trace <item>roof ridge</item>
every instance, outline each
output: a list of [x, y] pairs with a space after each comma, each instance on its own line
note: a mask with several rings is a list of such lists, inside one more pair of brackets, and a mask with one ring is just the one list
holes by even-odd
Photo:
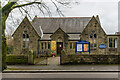
[[40, 19], [40, 18], [44, 19], [45, 18], [92, 18], [90, 17], [36, 17], [34, 18]]

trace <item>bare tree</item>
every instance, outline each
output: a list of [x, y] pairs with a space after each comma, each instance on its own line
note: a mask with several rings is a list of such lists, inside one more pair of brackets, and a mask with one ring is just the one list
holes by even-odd
[[[39, 12], [44, 15], [45, 15], [46, 11], [48, 15], [49, 13], [49, 16], [52, 16], [50, 8], [47, 4], [47, 3], [44, 2], [44, 0], [24, 0], [24, 2], [21, 0], [4, 0], [6, 1], [2, 1], [2, 5], [3, 4], [1, 9], [2, 11], [2, 58], [3, 56], [2, 61], [2, 65], [3, 71], [6, 67], [6, 63], [5, 58], [7, 51], [6, 53], [7, 49], [5, 33], [6, 25], [5, 23], [10, 14], [12, 15], [12, 11], [16, 9], [19, 9], [19, 13], [20, 11], [23, 16], [25, 14], [28, 15], [30, 19], [32, 19], [30, 13], [31, 10], [34, 14], [35, 13], [35, 9], [38, 8]], [[68, 6], [70, 5], [70, 1], [72, 0], [50, 0], [51, 4], [53, 4], [56, 9], [57, 12], [59, 16], [62, 16], [60, 17], [64, 16], [60, 9], [59, 9], [58, 5], [64, 6]], [[15, 23], [14, 21], [13, 19], [13, 23]], [[12, 32], [12, 28], [8, 28], [11, 29]]]

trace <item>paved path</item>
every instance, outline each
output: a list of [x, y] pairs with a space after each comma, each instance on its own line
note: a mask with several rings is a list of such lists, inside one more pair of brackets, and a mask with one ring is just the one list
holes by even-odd
[[44, 60], [42, 61], [40, 61], [40, 58], [36, 58], [37, 63], [36, 61], [35, 64], [38, 65], [44, 64], [53, 65], [59, 65], [60, 63], [60, 57], [47, 57], [49, 58], [44, 58]]
[[59, 65], [60, 63], [60, 57], [51, 57], [49, 58], [48, 59], [48, 65], [54, 65], [52, 64], [56, 65]]

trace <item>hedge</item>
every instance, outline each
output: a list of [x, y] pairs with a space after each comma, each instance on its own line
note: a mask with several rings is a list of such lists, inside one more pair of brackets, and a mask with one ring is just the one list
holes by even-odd
[[7, 55], [6, 58], [6, 63], [10, 65], [17, 64], [28, 64], [28, 57], [23, 55]]

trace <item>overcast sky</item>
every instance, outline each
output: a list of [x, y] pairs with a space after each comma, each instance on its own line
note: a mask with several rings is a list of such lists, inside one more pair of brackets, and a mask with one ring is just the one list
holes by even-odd
[[87, 16], [87, 17], [91, 16], [90, 17], [94, 15], [94, 16], [99, 15], [99, 16], [101, 23], [101, 24], [104, 29], [106, 33], [111, 34], [118, 31], [118, 3], [116, 2], [81, 2], [80, 4], [75, 6], [71, 9], [65, 9], [64, 12], [65, 16], [72, 16], [83, 17]]
[[[113, 34], [118, 31], [118, 1], [120, 0], [78, 0], [80, 1], [79, 4], [74, 4], [74, 2], [71, 6], [71, 8], [61, 7], [59, 6], [62, 12], [64, 13], [65, 17], [92, 17], [94, 14], [94, 16], [99, 15], [100, 21], [101, 21], [101, 25], [107, 34]], [[14, 9], [13, 14], [15, 18], [20, 17]], [[8, 26], [12, 25], [11, 20], [8, 19], [7, 22], [11, 24], [7, 24], [7, 26]], [[58, 16], [58, 15], [54, 13], [54, 9], [52, 12], [53, 12], [53, 16]], [[21, 22], [24, 17], [25, 16], [21, 17], [21, 21], [18, 22]], [[37, 13], [36, 14], [32, 14], [33, 16], [34, 17]], [[43, 16], [39, 15], [37, 16], [41, 17]], [[51, 5], [50, 7], [52, 7]]]

